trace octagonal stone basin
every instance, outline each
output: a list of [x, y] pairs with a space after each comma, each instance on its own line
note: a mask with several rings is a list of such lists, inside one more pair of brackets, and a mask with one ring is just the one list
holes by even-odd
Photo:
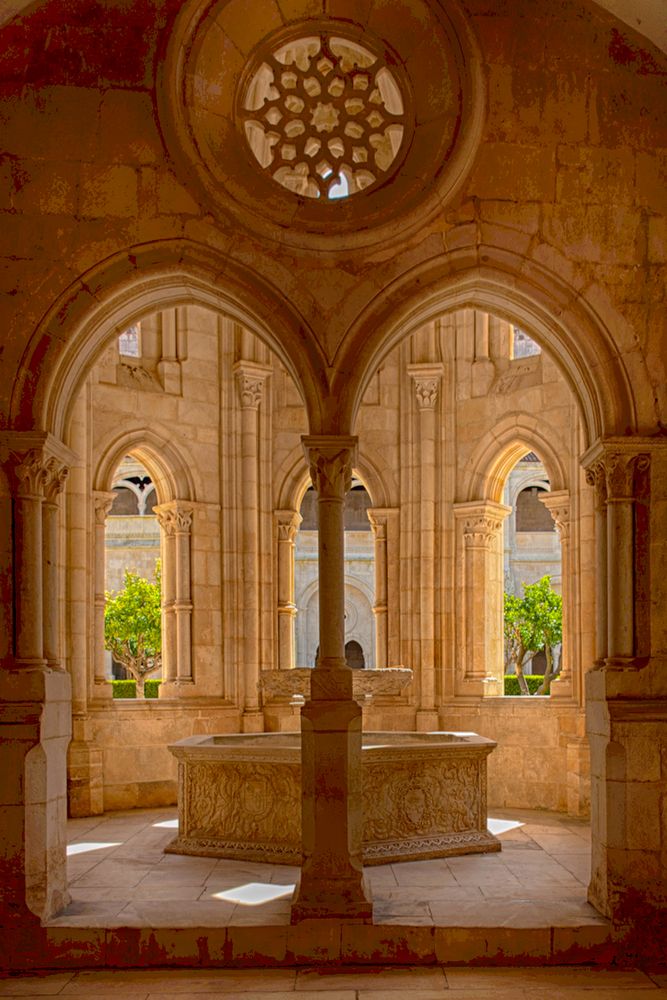
[[[368, 865], [501, 850], [499, 841], [486, 830], [486, 759], [497, 743], [473, 733], [446, 733], [381, 732], [363, 734], [362, 763], [363, 819], [363, 862]], [[178, 761], [178, 802], [179, 834], [166, 848], [167, 852], [293, 865], [301, 863], [301, 750], [299, 733], [272, 733], [195, 736], [180, 741], [168, 747]]]

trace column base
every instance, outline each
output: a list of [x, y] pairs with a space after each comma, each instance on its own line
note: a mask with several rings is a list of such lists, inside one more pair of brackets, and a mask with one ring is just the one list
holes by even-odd
[[311, 878], [302, 874], [301, 879], [295, 890], [295, 900], [292, 906], [290, 919], [292, 924], [311, 919], [329, 919], [344, 920], [348, 922], [372, 923], [373, 913], [373, 905], [368, 895], [364, 878], [337, 879]]
[[436, 710], [418, 710], [416, 714], [415, 726], [417, 732], [422, 732], [439, 731], [440, 727], [439, 715]]
[[245, 711], [241, 718], [241, 729], [242, 733], [264, 733], [264, 713], [260, 710]]

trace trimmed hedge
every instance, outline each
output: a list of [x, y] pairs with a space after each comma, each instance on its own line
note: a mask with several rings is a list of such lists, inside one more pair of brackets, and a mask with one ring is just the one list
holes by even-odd
[[[504, 676], [504, 694], [511, 696], [521, 696], [518, 678], [513, 674]], [[533, 695], [543, 682], [543, 675], [528, 675], [524, 675], [527, 682], [530, 694]]]
[[[122, 680], [112, 680], [113, 694], [114, 699], [136, 699], [136, 683], [134, 679], [124, 679]], [[157, 698], [158, 696], [161, 679], [154, 679], [146, 679], [144, 688], [145, 698]]]

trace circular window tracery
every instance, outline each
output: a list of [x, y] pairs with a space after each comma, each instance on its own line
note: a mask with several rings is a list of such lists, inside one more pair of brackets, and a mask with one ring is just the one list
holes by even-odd
[[283, 187], [301, 196], [333, 200], [348, 197], [377, 183], [396, 161], [405, 133], [405, 103], [396, 79], [382, 58], [357, 42], [335, 35], [322, 34], [299, 38], [282, 45], [266, 57], [252, 74], [243, 95], [240, 112], [247, 141], [256, 161]]

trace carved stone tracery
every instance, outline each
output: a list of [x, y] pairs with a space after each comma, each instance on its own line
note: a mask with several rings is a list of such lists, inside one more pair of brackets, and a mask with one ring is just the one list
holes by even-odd
[[242, 98], [240, 112], [247, 141], [257, 162], [283, 187], [298, 195], [313, 199], [335, 199], [352, 195], [375, 184], [396, 161], [404, 136], [404, 103], [397, 81], [382, 55], [355, 41], [323, 33], [294, 39], [271, 51], [264, 50], [259, 64], [250, 77]]

